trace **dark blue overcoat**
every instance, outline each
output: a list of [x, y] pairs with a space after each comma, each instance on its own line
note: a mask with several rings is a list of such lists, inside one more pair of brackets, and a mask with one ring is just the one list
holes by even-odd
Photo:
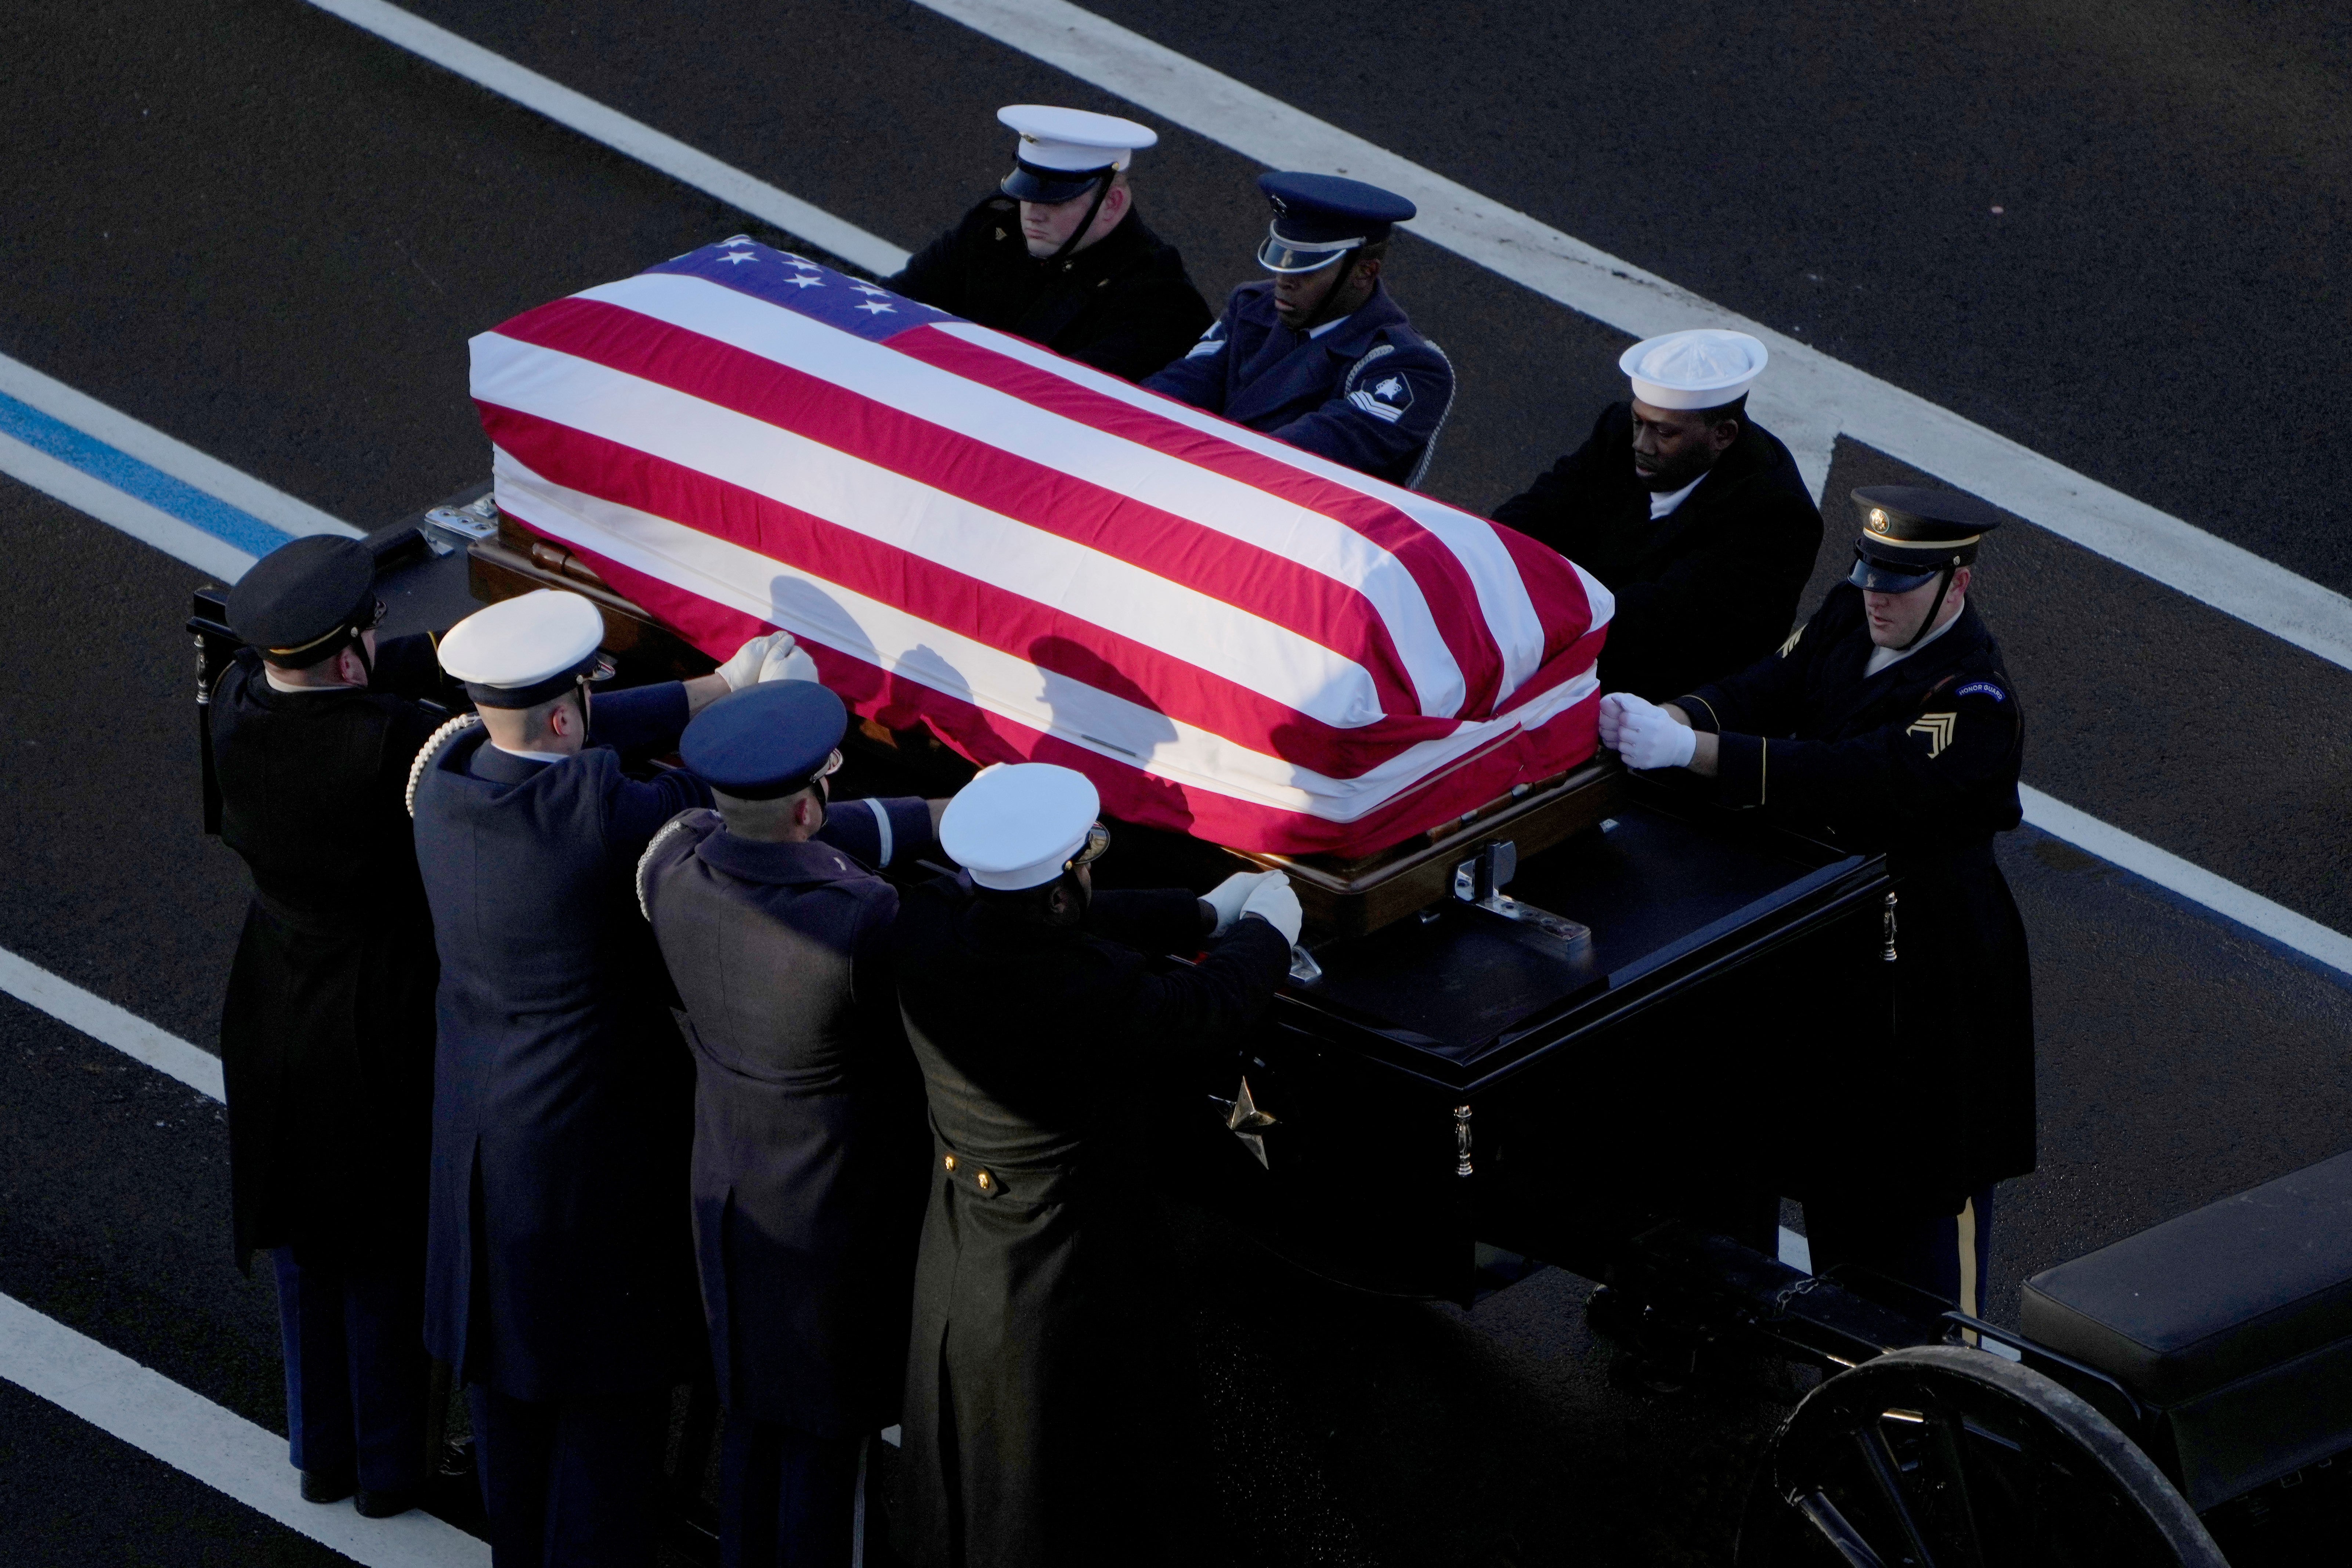
[[916, 1244], [928, 1187], [929, 1143], [921, 1079], [901, 1026], [887, 942], [899, 896], [867, 867], [909, 862], [933, 847], [929, 806], [921, 799], [835, 801], [815, 842], [759, 842], [729, 833], [716, 811], [687, 812], [659, 834], [638, 869], [640, 895], [687, 1012], [697, 1071], [691, 1195], [697, 1258], [714, 1370], [730, 1417], [779, 1423], [828, 1437], [849, 1437], [898, 1421]]
[[1412, 330], [1404, 313], [1381, 286], [1356, 310], [1318, 338], [1284, 326], [1275, 308], [1272, 281], [1258, 281], [1236, 288], [1220, 319], [1186, 355], [1144, 381], [1142, 384], [1352, 468], [1398, 484], [1412, 484], [1454, 395], [1454, 373], [1444, 353]]
[[660, 826], [682, 808], [709, 803], [708, 788], [683, 772], [640, 783], [625, 776], [618, 751], [674, 741], [688, 716], [684, 689], [673, 682], [594, 699], [589, 750], [552, 764], [499, 752], [478, 727], [442, 745], [421, 772], [415, 796], [416, 848], [441, 952], [425, 1328], [427, 1348], [472, 1381], [519, 1399], [545, 1400], [664, 1387], [688, 1373], [698, 1336], [685, 1198], [691, 1089], [691, 1061], [669, 1012], [669, 986], [630, 886], [637, 859]]

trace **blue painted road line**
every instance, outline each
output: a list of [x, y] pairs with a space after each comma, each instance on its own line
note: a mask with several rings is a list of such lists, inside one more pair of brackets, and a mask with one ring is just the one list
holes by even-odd
[[262, 557], [293, 536], [5, 393], [0, 393], [0, 432], [253, 556]]

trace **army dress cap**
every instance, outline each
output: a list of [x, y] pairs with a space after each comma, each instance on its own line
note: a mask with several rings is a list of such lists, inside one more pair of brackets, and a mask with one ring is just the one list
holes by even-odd
[[1747, 333], [1717, 329], [1693, 329], [1668, 333], [1635, 343], [1620, 356], [1620, 369], [1631, 381], [1634, 398], [1656, 407], [1675, 410], [1715, 408], [1733, 402], [1748, 393], [1767, 365], [1769, 353], [1762, 342]]
[[1965, 494], [1923, 487], [1884, 486], [1858, 488], [1851, 493], [1862, 525], [1849, 581], [1869, 592], [1901, 593], [1925, 585], [1948, 570], [1974, 563], [1981, 538], [2000, 527], [2002, 516], [1990, 505]]
[[285, 668], [305, 668], [324, 661], [373, 622], [375, 558], [361, 541], [331, 533], [295, 538], [256, 563], [232, 588], [226, 606], [231, 627], [243, 641], [259, 649], [269, 661]]
[[1097, 788], [1083, 773], [1051, 763], [996, 765], [981, 773], [950, 801], [941, 819], [940, 840], [942, 848], [982, 887], [1000, 890], [1017, 890], [1044, 886], [1058, 879], [1087, 842], [1100, 813]]
[[1387, 239], [1394, 224], [1413, 218], [1418, 209], [1410, 200], [1366, 183], [1333, 175], [1292, 172], [1271, 172], [1257, 179], [1275, 213], [1267, 237], [1260, 246], [1256, 257], [1263, 268], [1278, 274], [1315, 271], [1338, 260], [1349, 250]]
[[679, 751], [688, 769], [722, 794], [742, 800], [779, 799], [805, 788], [828, 769], [847, 727], [847, 709], [838, 696], [813, 680], [774, 680], [754, 684], [719, 699], [696, 716], [683, 732]]
[[541, 589], [488, 606], [457, 624], [443, 638], [437, 650], [445, 670], [465, 685], [478, 707], [528, 709], [562, 694], [599, 671], [604, 625], [600, 611], [583, 596], [553, 589]]
[[1072, 200], [1091, 191], [1106, 174], [1128, 168], [1134, 152], [1156, 145], [1157, 133], [1146, 126], [1120, 118], [1066, 108], [1023, 104], [1000, 108], [998, 120], [1019, 134], [1015, 167], [999, 185], [1003, 194], [1024, 201], [1050, 204]]

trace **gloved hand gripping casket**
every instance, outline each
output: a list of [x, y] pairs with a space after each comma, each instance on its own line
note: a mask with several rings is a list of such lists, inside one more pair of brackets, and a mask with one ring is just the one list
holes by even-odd
[[1613, 603], [1600, 583], [1556, 553], [1510, 531], [793, 256], [737, 239], [530, 311], [472, 341], [472, 392], [495, 447], [496, 500], [509, 519], [584, 556], [607, 583], [715, 658], [769, 625], [790, 630], [858, 713], [900, 729], [919, 720], [973, 762], [1055, 761], [1089, 774], [1111, 815], [1254, 852], [1369, 854], [1583, 762], [1596, 747], [1596, 660]]

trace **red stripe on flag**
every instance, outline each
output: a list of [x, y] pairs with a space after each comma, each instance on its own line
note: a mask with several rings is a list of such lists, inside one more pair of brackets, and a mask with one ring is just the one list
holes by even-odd
[[1124, 400], [1087, 389], [1060, 375], [935, 328], [899, 333], [887, 346], [1095, 428], [1176, 457], [1306, 508], [1348, 527], [1393, 554], [1420, 587], [1438, 630], [1464, 672], [1468, 695], [1460, 711], [1464, 717], [1479, 718], [1492, 711], [1502, 684], [1503, 663], [1470, 574], [1445, 542], [1400, 508]]
[[[680, 392], [795, 433], [1034, 528], [1081, 544], [1237, 607], [1353, 659], [1370, 673], [1384, 711], [1417, 715], [1423, 706], [1385, 619], [1363, 595], [1314, 570], [1151, 505], [950, 430], [800, 370], [614, 305], [575, 298], [557, 301], [499, 327], [499, 335], [572, 355]], [[667, 513], [707, 531], [731, 537], [711, 516]], [[815, 570], [824, 557], [803, 558]]]
[[[1501, 797], [1516, 786], [1553, 777], [1590, 757], [1597, 743], [1597, 691], [1536, 730], [1508, 731], [1495, 744], [1402, 791], [1357, 822], [1341, 824], [1171, 781], [981, 708], [971, 701], [885, 671], [873, 663], [812, 642], [807, 645], [824, 681], [861, 715], [902, 731], [919, 722], [975, 764], [1042, 760], [1073, 767], [1095, 781], [1108, 814], [1128, 822], [1184, 833], [1244, 851], [1287, 855], [1369, 853]], [[713, 654], [730, 649], [764, 625], [581, 547], [567, 536], [509, 509], [512, 520], [586, 556], [613, 588]]]
[[[666, 519], [717, 521], [707, 531], [786, 566], [802, 562], [824, 579], [1082, 685], [1334, 778], [1355, 777], [1410, 746], [1454, 732], [1458, 721], [1391, 714], [1365, 726], [1344, 730], [1109, 629], [667, 459], [519, 411], [478, 403], [486, 427], [496, 443], [537, 473], [563, 475], [568, 487]], [[678, 601], [697, 596], [672, 585], [643, 606], [687, 630], [695, 617]], [[730, 624], [717, 643], [696, 643], [718, 658], [741, 640]]]

